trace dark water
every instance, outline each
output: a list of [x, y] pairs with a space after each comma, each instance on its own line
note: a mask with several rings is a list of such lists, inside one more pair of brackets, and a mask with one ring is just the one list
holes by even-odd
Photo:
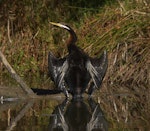
[[56, 99], [58, 100], [52, 99], [44, 99], [32, 100], [22, 101], [18, 100], [12, 101], [1, 101], [0, 108], [0, 131], [40, 131], [105, 131], [110, 130], [114, 131], [118, 130], [122, 131], [123, 130], [147, 131], [150, 129], [149, 123], [149, 119], [148, 106], [146, 110], [145, 105], [142, 106], [140, 102], [139, 104], [137, 98], [134, 102], [134, 97], [127, 95], [123, 94], [123, 97], [121, 94], [116, 95], [112, 97], [111, 95], [105, 96], [106, 100], [103, 100], [103, 95], [100, 100], [99, 98], [94, 99], [74, 100]]
[[97, 103], [92, 99], [87, 99], [89, 100], [65, 100], [61, 101], [49, 100], [35, 100], [11, 102], [5, 102], [1, 103], [0, 108], [1, 115], [0, 116], [0, 130], [11, 130], [15, 131], [26, 130], [31, 130], [33, 131], [37, 130], [46, 131], [61, 130], [68, 131], [66, 130], [77, 131], [81, 131], [104, 130], [108, 130], [108, 123], [99, 104]]

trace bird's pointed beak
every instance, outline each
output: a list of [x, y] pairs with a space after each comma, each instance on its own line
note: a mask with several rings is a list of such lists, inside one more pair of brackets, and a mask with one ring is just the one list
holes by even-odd
[[61, 23], [49, 22], [49, 23], [58, 27], [66, 29], [66, 30], [70, 30], [70, 28], [65, 25], [61, 24]]
[[62, 24], [53, 22], [49, 22], [50, 24], [60, 27], [62, 26]]

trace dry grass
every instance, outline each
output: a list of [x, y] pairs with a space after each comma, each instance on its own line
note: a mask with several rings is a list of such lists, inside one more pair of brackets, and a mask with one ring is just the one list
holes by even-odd
[[[149, 84], [150, 80], [149, 72], [150, 68], [150, 59], [149, 61], [150, 55], [149, 53], [150, 49], [150, 29], [149, 22], [150, 20], [149, 5], [147, 5], [143, 2], [133, 1], [133, 3], [129, 3], [119, 2], [120, 6], [117, 6], [117, 8], [109, 7], [104, 8], [104, 12], [99, 14], [95, 17], [88, 19], [86, 19], [86, 25], [85, 22], [79, 34], [80, 38], [78, 39], [83, 39], [83, 36], [85, 36], [83, 42], [81, 40], [81, 45], [86, 51], [96, 57], [100, 53], [102, 49], [107, 48], [109, 56], [109, 66], [106, 78], [106, 81], [112, 84], [125, 84], [129, 85], [134, 84], [142, 84], [146, 85]], [[137, 6], [134, 9], [134, 3]], [[129, 8], [130, 4], [132, 8]]]

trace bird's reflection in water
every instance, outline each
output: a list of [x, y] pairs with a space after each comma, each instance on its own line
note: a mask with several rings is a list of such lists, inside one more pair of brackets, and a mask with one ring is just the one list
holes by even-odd
[[90, 98], [87, 102], [82, 100], [71, 100], [73, 101], [64, 100], [61, 104], [56, 107], [54, 111], [50, 117], [49, 127], [49, 131], [107, 131], [108, 129], [108, 124], [101, 109], [99, 104], [94, 101], [94, 100]]

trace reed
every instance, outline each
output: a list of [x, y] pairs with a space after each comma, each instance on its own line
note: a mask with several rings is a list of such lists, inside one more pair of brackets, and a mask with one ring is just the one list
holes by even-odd
[[[150, 41], [149, 20], [150, 20], [149, 15], [149, 7], [147, 3], [136, 1], [130, 2], [132, 3], [127, 3], [119, 1], [119, 5], [117, 5], [114, 9], [113, 6], [103, 8], [103, 13], [100, 13], [95, 16], [95, 15], [88, 20], [87, 18], [82, 26], [81, 31], [79, 31], [79, 36], [82, 36], [78, 39], [85, 39], [80, 41], [81, 45], [86, 51], [94, 56], [99, 55], [102, 49], [107, 48], [109, 56], [109, 66], [107, 74], [105, 79], [108, 83], [113, 84], [124, 84], [128, 85], [137, 84], [141, 84], [148, 85], [150, 80], [149, 78], [150, 62], [149, 58], [150, 44], [149, 39]], [[136, 4], [136, 9], [135, 7]]]

